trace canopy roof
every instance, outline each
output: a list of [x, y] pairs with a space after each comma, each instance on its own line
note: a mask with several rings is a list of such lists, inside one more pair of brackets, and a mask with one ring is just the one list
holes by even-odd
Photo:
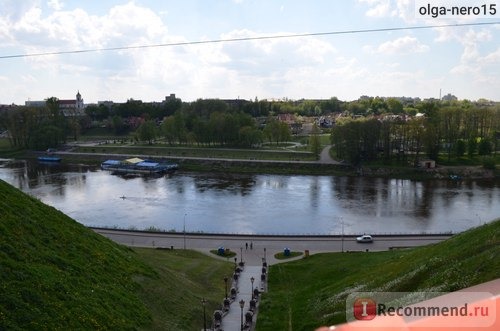
[[125, 162], [133, 164], [136, 164], [144, 161], [143, 159], [137, 158], [129, 158], [131, 159], [126, 159]]

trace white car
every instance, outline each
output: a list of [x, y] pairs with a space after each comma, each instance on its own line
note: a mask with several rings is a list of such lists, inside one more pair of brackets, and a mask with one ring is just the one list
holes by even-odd
[[371, 235], [364, 235], [357, 237], [356, 240], [358, 243], [369, 243], [373, 242], [373, 239]]

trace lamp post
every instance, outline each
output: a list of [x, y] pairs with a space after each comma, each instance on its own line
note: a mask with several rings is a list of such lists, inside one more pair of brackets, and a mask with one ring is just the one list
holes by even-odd
[[267, 262], [266, 252], [266, 248], [264, 246], [264, 261]]
[[227, 299], [227, 285], [228, 277], [226, 276], [224, 277], [225, 287], [225, 299]]
[[344, 252], [344, 224], [343, 219], [344, 218], [340, 217], [341, 223], [341, 229], [342, 233], [341, 240], [341, 252]]
[[245, 330], [244, 329], [243, 318], [243, 310], [245, 302], [242, 298], [239, 302], [239, 303], [241, 310], [241, 331]]
[[186, 212], [184, 215], [183, 224], [183, 247], [185, 251], [186, 248], [186, 214], [187, 216]]
[[204, 297], [201, 302], [202, 302], [203, 308], [203, 316], [204, 326], [203, 330], [206, 331], [206, 314], [205, 307], [206, 301]]
[[251, 288], [251, 298], [254, 299], [254, 293], [253, 295], [254, 291], [253, 284], [255, 279], [253, 278], [255, 277], [251, 277], [250, 279], [252, 287]]

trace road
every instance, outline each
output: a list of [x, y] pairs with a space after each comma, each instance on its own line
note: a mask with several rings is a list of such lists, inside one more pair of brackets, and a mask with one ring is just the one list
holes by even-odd
[[219, 247], [228, 248], [237, 253], [238, 262], [241, 257], [248, 265], [261, 265], [262, 258], [266, 259], [269, 264], [274, 264], [281, 261], [274, 259], [274, 254], [284, 251], [284, 248], [288, 248], [292, 251], [309, 251], [309, 255], [323, 252], [358, 251], [380, 251], [427, 245], [439, 242], [451, 237], [451, 235], [400, 235], [374, 236], [374, 243], [357, 243], [354, 236], [306, 236], [274, 236], [252, 235], [225, 235], [190, 233], [157, 233], [111, 229], [93, 228], [94, 231], [118, 243], [129, 246], [144, 247], [159, 247], [179, 249], [191, 249], [206, 253]]

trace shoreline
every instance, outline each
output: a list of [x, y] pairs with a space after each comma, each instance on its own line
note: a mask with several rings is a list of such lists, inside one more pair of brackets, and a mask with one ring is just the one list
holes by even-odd
[[[141, 154], [115, 154], [68, 152], [53, 153], [67, 160], [95, 164], [99, 164], [110, 157], [125, 158], [132, 157], [153, 158], [163, 158], [174, 161], [179, 164], [180, 168], [187, 171], [264, 174], [303, 175], [330, 175], [351, 177], [355, 176], [402, 179], [419, 180], [446, 179], [452, 180], [471, 179], [500, 179], [500, 171], [487, 169], [481, 166], [437, 166], [431, 169], [400, 167], [367, 166], [358, 168], [343, 164], [329, 164], [316, 161], [294, 161], [256, 160], [188, 157], [184, 156], [168, 156]], [[31, 159], [39, 156], [43, 152], [30, 152], [25, 155]]]

